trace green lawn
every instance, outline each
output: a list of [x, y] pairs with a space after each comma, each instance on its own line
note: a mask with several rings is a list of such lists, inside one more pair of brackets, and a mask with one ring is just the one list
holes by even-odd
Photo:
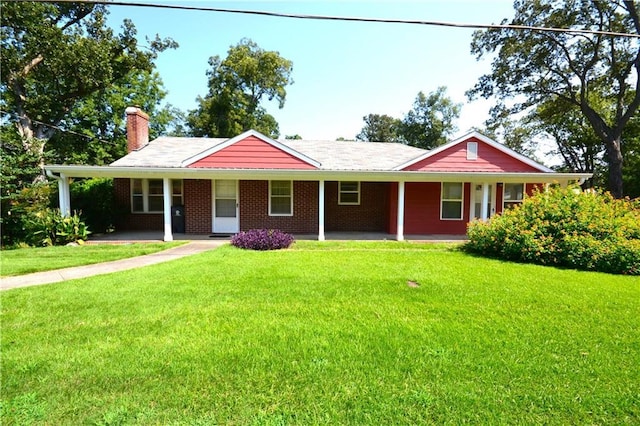
[[79, 246], [28, 248], [0, 251], [0, 276], [11, 276], [97, 263], [144, 255], [168, 249], [186, 243], [184, 242], [174, 242], [170, 243], [146, 243], [124, 244], [87, 244]]
[[[299, 242], [291, 250], [271, 252], [242, 251], [228, 246], [179, 260], [110, 275], [45, 286], [2, 292], [2, 424], [278, 425], [293, 424], [638, 424], [640, 420], [640, 279], [502, 262], [473, 257], [446, 245], [387, 243], [335, 243]], [[406, 284], [409, 280], [419, 282], [417, 289]]]

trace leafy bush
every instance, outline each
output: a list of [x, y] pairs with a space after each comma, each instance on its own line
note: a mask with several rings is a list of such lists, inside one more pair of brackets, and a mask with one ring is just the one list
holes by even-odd
[[76, 209], [82, 212], [82, 218], [90, 229], [94, 232], [101, 233], [107, 232], [113, 229], [116, 217], [118, 212], [115, 206], [115, 195], [113, 185], [113, 179], [102, 178], [104, 179], [95, 178], [76, 181], [70, 185], [71, 201], [71, 206]]
[[4, 194], [6, 188], [2, 188], [3, 193], [2, 202], [2, 215], [0, 220], [2, 239], [2, 245], [4, 248], [14, 246], [28, 241], [31, 232], [29, 224], [37, 212], [47, 209], [52, 203], [52, 198], [55, 198], [55, 186], [47, 182], [43, 183], [30, 184], [21, 189], [12, 188], [16, 191]]
[[27, 243], [37, 246], [44, 246], [63, 245], [75, 242], [82, 242], [87, 239], [90, 232], [85, 224], [81, 219], [77, 211], [72, 215], [66, 217], [62, 215], [59, 209], [45, 209], [36, 213], [29, 219], [28, 224], [29, 235]]
[[255, 250], [273, 250], [287, 248], [293, 243], [294, 239], [292, 235], [283, 232], [279, 230], [253, 229], [252, 230], [240, 232], [232, 237], [231, 244], [239, 248]]
[[599, 192], [583, 192], [576, 188], [553, 188], [546, 192], [539, 192], [527, 199], [519, 206], [508, 210], [486, 222], [474, 221], [468, 225], [469, 242], [464, 246], [468, 251], [514, 261], [560, 266], [586, 270], [625, 274], [640, 275], [640, 202], [614, 199], [610, 194]]

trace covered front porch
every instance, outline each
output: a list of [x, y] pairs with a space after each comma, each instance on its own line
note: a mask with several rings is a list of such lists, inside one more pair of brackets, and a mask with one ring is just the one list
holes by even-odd
[[[328, 239], [403, 240], [449, 240], [448, 235], [455, 235], [457, 240], [465, 239], [466, 223], [476, 218], [482, 220], [500, 212], [507, 203], [505, 187], [516, 183], [521, 189], [520, 194], [528, 193], [532, 185], [540, 186], [555, 183], [565, 185], [571, 180], [581, 180], [582, 174], [548, 173], [396, 171], [340, 171], [306, 170], [146, 168], [103, 166], [74, 166], [56, 165], [46, 167], [48, 175], [58, 181], [60, 209], [65, 215], [72, 211], [69, 186], [71, 178], [104, 177], [118, 179], [156, 181], [157, 185], [154, 201], [157, 205], [154, 215], [145, 212], [136, 216], [148, 219], [155, 215], [157, 222], [152, 229], [161, 235], [153, 240], [163, 240], [209, 238], [216, 228], [210, 226], [211, 217], [217, 219], [215, 183], [221, 181], [236, 182], [235, 208], [262, 206], [256, 219], [225, 233], [231, 235], [239, 231], [254, 228], [277, 228], [303, 239], [324, 240]], [[387, 183], [390, 190], [386, 211], [386, 229], [354, 233], [346, 227], [338, 231], [326, 226], [329, 212], [336, 208], [330, 188], [337, 188], [336, 182], [366, 183]], [[199, 218], [203, 225], [185, 235], [176, 234], [172, 227], [173, 185], [175, 181], [190, 182], [208, 182], [208, 185], [182, 186], [187, 216]], [[290, 189], [299, 184], [301, 191], [288, 194], [291, 207], [289, 214], [271, 214], [272, 182], [291, 182]], [[307, 224], [302, 232], [277, 226], [284, 219]], [[242, 182], [263, 182], [256, 192], [242, 191]], [[124, 197], [132, 201], [136, 194], [128, 189]], [[243, 199], [237, 197], [244, 192], [254, 194]], [[247, 219], [246, 208], [240, 216]], [[142, 205], [150, 207], [150, 198]], [[521, 202], [519, 196], [511, 202]], [[359, 217], [367, 217], [363, 211]]]
[[[119, 231], [111, 233], [94, 235], [90, 236], [88, 244], [121, 244], [145, 242], [160, 242], [164, 241], [164, 233], [161, 231]], [[395, 234], [371, 232], [326, 232], [324, 241], [395, 241], [397, 236]], [[461, 242], [466, 241], [466, 236], [462, 235], [405, 235], [405, 240], [413, 242], [434, 243]], [[213, 234], [195, 234], [173, 233], [173, 241], [201, 241], [210, 240], [227, 241], [231, 239], [231, 235]], [[297, 240], [318, 241], [318, 235], [314, 234], [294, 234], [294, 238]]]

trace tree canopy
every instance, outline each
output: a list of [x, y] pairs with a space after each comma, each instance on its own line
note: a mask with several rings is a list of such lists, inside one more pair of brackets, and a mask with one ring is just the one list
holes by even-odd
[[60, 126], [68, 131], [56, 132], [49, 140], [47, 147], [47, 161], [61, 163], [103, 165], [112, 162], [126, 154], [126, 119], [123, 113], [128, 106], [136, 105], [149, 114], [149, 138], [153, 139], [164, 134], [178, 112], [169, 105], [160, 105], [166, 94], [159, 76], [156, 72], [132, 70], [122, 84], [115, 84], [78, 101], [61, 122]]
[[359, 140], [385, 142], [398, 142], [426, 149], [431, 149], [446, 142], [448, 137], [457, 129], [453, 121], [459, 117], [460, 105], [453, 102], [446, 94], [446, 87], [438, 87], [437, 90], [426, 95], [421, 91], [417, 95], [412, 108], [402, 120], [386, 115], [370, 114], [362, 118], [366, 124], [355, 138]]
[[211, 69], [207, 71], [209, 92], [205, 97], [197, 97], [198, 107], [194, 110], [189, 112], [187, 121], [193, 135], [211, 137], [232, 137], [246, 130], [254, 129], [274, 138], [279, 137], [279, 127], [277, 121], [260, 105], [263, 99], [277, 101], [279, 108], [284, 106], [286, 98], [286, 87], [294, 82], [291, 78], [292, 62], [280, 56], [278, 52], [265, 50], [249, 39], [243, 39], [235, 46], [231, 46], [225, 60], [216, 55], [208, 59]]
[[385, 114], [369, 114], [363, 118], [365, 124], [360, 133], [356, 136], [356, 140], [380, 142], [401, 142], [402, 140], [400, 133], [401, 131], [402, 120], [390, 116]]
[[141, 105], [153, 119], [151, 134], [162, 131], [174, 113], [170, 106], [159, 107], [165, 93], [154, 65], [158, 52], [178, 45], [170, 39], [147, 39], [147, 47], [138, 46], [135, 26], [126, 19], [118, 34], [106, 24], [107, 6], [86, 3], [6, 2], [2, 4], [0, 54], [0, 107], [2, 118], [0, 129], [2, 139], [1, 186], [0, 196], [1, 208], [0, 224], [3, 243], [15, 243], [28, 237], [28, 224], [38, 211], [45, 211], [48, 206], [52, 188], [44, 183], [42, 168], [45, 162], [105, 164], [124, 154], [126, 145], [124, 110], [128, 105]]
[[[581, 34], [566, 32], [525, 31], [512, 29], [492, 29], [475, 32], [471, 48], [479, 59], [486, 55], [493, 55], [492, 72], [481, 77], [473, 89], [467, 93], [471, 96], [494, 97], [498, 100], [494, 112], [505, 110], [515, 113], [542, 106], [549, 114], [551, 105], [561, 103], [580, 113], [604, 146], [608, 168], [608, 188], [616, 197], [623, 196], [623, 161], [625, 128], [636, 114], [640, 105], [640, 54], [638, 39], [600, 34]], [[517, 0], [514, 4], [515, 14], [512, 20], [502, 22], [517, 25], [620, 32], [640, 35], [639, 3], [632, 1], [601, 1]], [[553, 108], [558, 114], [563, 111]]]
[[459, 117], [460, 111], [460, 105], [453, 102], [446, 94], [446, 87], [438, 87], [435, 91], [426, 96], [423, 92], [419, 92], [414, 102], [412, 110], [409, 111], [402, 122], [401, 131], [403, 137], [406, 143], [410, 145], [425, 149], [431, 149], [447, 142], [447, 138], [457, 129], [453, 121]]
[[41, 162], [48, 141], [77, 105], [97, 93], [118, 84], [124, 84], [134, 71], [141, 73], [151, 73], [154, 68], [154, 60], [158, 53], [168, 48], [178, 46], [173, 40], [156, 38], [148, 41], [149, 47], [143, 50], [138, 46], [135, 27], [131, 21], [125, 20], [119, 35], [106, 25], [107, 6], [85, 3], [8, 2], [2, 5], [1, 80], [0, 90], [3, 115], [15, 123], [25, 150], [35, 152]]

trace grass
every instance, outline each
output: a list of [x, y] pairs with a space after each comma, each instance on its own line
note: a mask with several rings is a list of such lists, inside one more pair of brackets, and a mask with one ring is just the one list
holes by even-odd
[[[183, 425], [234, 424], [264, 425], [311, 424], [638, 424], [640, 417], [640, 279], [510, 263], [473, 257], [446, 245], [383, 243], [329, 243], [299, 242], [291, 250], [272, 252], [242, 251], [231, 246], [151, 267], [53, 285], [11, 290], [2, 293], [2, 424], [144, 424]], [[418, 281], [419, 288], [408, 287], [408, 280]]]
[[173, 242], [169, 243], [151, 243], [82, 245], [78, 246], [27, 248], [0, 251], [0, 275], [5, 276], [21, 275], [38, 272], [110, 261], [149, 254], [184, 244], [184, 242]]

